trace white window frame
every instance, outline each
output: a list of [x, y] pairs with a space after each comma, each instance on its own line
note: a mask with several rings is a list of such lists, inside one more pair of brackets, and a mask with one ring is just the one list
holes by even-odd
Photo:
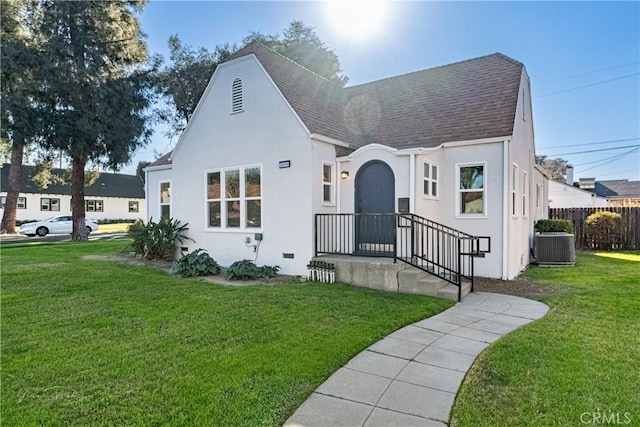
[[[18, 197], [17, 199], [17, 203], [16, 208], [19, 209], [26, 209], [26, 197]], [[1, 196], [0, 199], [0, 208], [4, 209], [6, 204], [6, 196]]]
[[541, 204], [542, 198], [543, 188], [543, 184], [538, 183], [537, 185], [536, 183], [536, 207], [537, 209], [541, 209], [542, 207], [542, 202]]
[[[335, 172], [336, 170], [335, 163], [323, 161], [322, 166], [322, 174], [321, 178], [322, 182], [322, 193], [321, 191], [322, 205], [325, 206], [335, 206], [336, 202], [335, 200], [336, 198], [336, 176]], [[330, 175], [330, 181], [325, 181], [325, 177], [324, 170], [327, 166], [331, 168]], [[330, 187], [330, 200], [325, 200], [325, 187]]]
[[[88, 212], [104, 212], [104, 201], [102, 200], [90, 199], [85, 199], [85, 211]], [[100, 208], [99, 210], [98, 208], [98, 204]], [[93, 205], [93, 207], [90, 206]]]
[[[488, 195], [487, 180], [487, 164], [486, 160], [481, 162], [457, 163], [455, 164], [456, 170], [456, 218], [480, 219], [487, 218]], [[460, 189], [460, 176], [461, 168], [468, 167], [473, 167], [476, 166], [483, 166], [483, 186], [482, 190], [483, 194], [483, 213], [481, 214], [462, 213], [461, 198], [462, 192], [477, 192], [481, 190], [477, 189], [464, 190]]]
[[[173, 198], [171, 193], [172, 191], [172, 180], [166, 180], [164, 181], [160, 181], [158, 187], [158, 194], [159, 198], [158, 209], [158, 221], [162, 219], [162, 206], [169, 206], [169, 218], [171, 218], [172, 212], [172, 200]], [[169, 184], [169, 203], [162, 203], [162, 184]]]
[[519, 184], [519, 167], [516, 163], [512, 163], [511, 176], [511, 199], [510, 201], [512, 218], [518, 218], [519, 204], [518, 192]]
[[[205, 231], [210, 232], [244, 232], [257, 233], [262, 232], [262, 227], [264, 219], [262, 203], [260, 207], [260, 227], [248, 227], [246, 223], [247, 221], [247, 201], [258, 200], [262, 202], [264, 199], [264, 188], [263, 181], [264, 177], [262, 164], [251, 164], [224, 168], [208, 169], [204, 171], [204, 186], [205, 200], [204, 207]], [[254, 168], [258, 168], [260, 172], [260, 196], [246, 196], [246, 170]], [[239, 171], [240, 182], [239, 180], [240, 190], [239, 197], [228, 198], [225, 193], [226, 183], [226, 172], [235, 170]], [[228, 201], [238, 201], [240, 204], [240, 225], [237, 227], [229, 227], [227, 224], [227, 212], [226, 205]], [[207, 192], [208, 175], [212, 173], [220, 173], [220, 198], [209, 199]], [[213, 201], [220, 202], [220, 226], [213, 227], [209, 225], [209, 202]]]
[[521, 196], [522, 202], [522, 214], [523, 218], [528, 218], [528, 189], [529, 185], [528, 178], [528, 173], [527, 171], [523, 171], [522, 176], [522, 198]]
[[231, 93], [231, 114], [236, 114], [244, 112], [244, 81], [239, 77], [235, 77], [232, 82]]
[[[439, 168], [439, 164], [433, 161], [425, 160], [423, 164], [423, 197], [426, 199], [433, 199], [438, 200], [440, 192], [439, 187], [439, 179], [440, 173]], [[424, 167], [428, 165], [429, 173], [429, 177], [424, 177]], [[435, 184], [436, 190], [436, 194], [433, 196], [433, 184]], [[433, 173], [435, 167], [437, 178], [433, 179]], [[424, 187], [427, 183], [428, 193], [424, 193]]]
[[[58, 198], [40, 198], [40, 211], [55, 212], [59, 212], [60, 210], [60, 199]], [[57, 209], [52, 209], [52, 201], [56, 201], [57, 207]], [[46, 205], [48, 206], [45, 210], [43, 202], [46, 200], [47, 201]]]

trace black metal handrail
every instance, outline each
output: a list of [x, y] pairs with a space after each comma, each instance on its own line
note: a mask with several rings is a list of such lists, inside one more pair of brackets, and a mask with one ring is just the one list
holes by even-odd
[[[315, 229], [315, 254], [337, 254], [384, 257], [394, 258], [394, 262], [399, 260], [453, 284], [458, 287], [458, 299], [461, 299], [462, 285], [464, 280], [469, 281], [473, 292], [474, 282], [474, 259], [490, 252], [490, 238], [472, 235], [414, 214], [391, 213], [387, 214], [316, 214]], [[481, 241], [487, 241], [484, 248]]]

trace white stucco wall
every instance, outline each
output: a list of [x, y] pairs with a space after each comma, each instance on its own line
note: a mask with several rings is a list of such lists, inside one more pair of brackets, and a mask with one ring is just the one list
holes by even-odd
[[[16, 219], [19, 221], [36, 220], [43, 220], [56, 215], [71, 214], [71, 196], [59, 194], [46, 194], [20, 193], [19, 197], [26, 197], [26, 209], [16, 209]], [[145, 217], [146, 207], [146, 199], [103, 197], [85, 196], [85, 200], [99, 200], [103, 202], [103, 211], [99, 212], [89, 211], [85, 212], [86, 218], [99, 220], [108, 219], [121, 219], [134, 220]], [[41, 211], [41, 199], [43, 198], [60, 199], [60, 211]], [[132, 201], [138, 201], [138, 212], [128, 212], [130, 199]], [[0, 196], [6, 197], [6, 192], [1, 192]], [[0, 209], [0, 216], [4, 213], [4, 209]]]
[[549, 206], [552, 208], [576, 208], [605, 207], [609, 205], [606, 199], [599, 197], [592, 193], [557, 181], [549, 181]]
[[[312, 151], [309, 133], [297, 118], [254, 56], [247, 56], [225, 63], [218, 67], [191, 122], [182, 136], [172, 157], [172, 216], [189, 224], [188, 234], [196, 242], [184, 242], [189, 251], [199, 248], [206, 248], [212, 257], [225, 267], [241, 259], [254, 259], [255, 233], [263, 233], [256, 262], [259, 265], [280, 265], [282, 274], [305, 274], [307, 264], [313, 254], [313, 228], [312, 201], [314, 193], [311, 188], [312, 174], [321, 178], [321, 169], [312, 168]], [[262, 169], [262, 228], [208, 229], [205, 190], [205, 171], [259, 164]], [[231, 89], [234, 78], [242, 78], [245, 111], [231, 115]], [[320, 159], [327, 156], [326, 147], [320, 147], [314, 152]], [[290, 161], [290, 168], [279, 168], [279, 161]], [[282, 258], [284, 253], [293, 254], [293, 259]], [[251, 243], [245, 244], [247, 237]]]

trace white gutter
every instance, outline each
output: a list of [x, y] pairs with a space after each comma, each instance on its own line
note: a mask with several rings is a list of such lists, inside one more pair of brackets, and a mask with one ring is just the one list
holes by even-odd
[[409, 192], [410, 196], [409, 201], [409, 212], [414, 214], [415, 210], [415, 160], [416, 162], [415, 154], [410, 154], [409, 163], [410, 161], [409, 170]]
[[502, 242], [502, 280], [507, 280], [508, 276], [508, 265], [509, 221], [509, 197], [510, 193], [509, 188], [509, 173], [510, 169], [509, 164], [509, 140], [504, 140], [503, 143], [503, 219]]
[[315, 133], [311, 133], [310, 138], [318, 141], [340, 146], [347, 148], [350, 147], [350, 144], [336, 139], [319, 134]]

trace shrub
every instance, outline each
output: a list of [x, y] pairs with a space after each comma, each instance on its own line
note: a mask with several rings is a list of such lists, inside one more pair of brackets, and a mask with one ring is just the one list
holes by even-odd
[[218, 274], [220, 272], [221, 268], [217, 262], [203, 249], [198, 249], [183, 256], [173, 264], [173, 271], [179, 274], [183, 277], [188, 277], [212, 275]]
[[108, 219], [107, 218], [103, 219], [97, 220], [98, 224], [119, 224], [124, 223], [122, 224], [131, 223], [135, 223], [136, 221], [137, 220], [127, 219]]
[[588, 216], [585, 222], [585, 226], [587, 237], [591, 239], [595, 248], [610, 250], [615, 248], [622, 236], [622, 226], [623, 222], [620, 214], [608, 211], [599, 211]]
[[544, 219], [536, 221], [534, 228], [536, 232], [544, 233], [547, 232], [561, 232], [574, 233], [573, 224], [570, 220], [554, 219]]
[[249, 260], [241, 260], [233, 263], [227, 270], [226, 278], [229, 280], [251, 280], [261, 278], [267, 278], [275, 276], [279, 270], [279, 266], [266, 266], [259, 267], [255, 265], [255, 263]]
[[164, 260], [169, 261], [174, 259], [175, 248], [177, 242], [181, 243], [187, 239], [192, 240], [185, 235], [185, 231], [188, 230], [187, 224], [181, 224], [179, 220], [175, 219], [163, 219], [156, 223], [151, 219], [147, 224], [140, 220], [129, 226], [128, 235], [133, 241], [130, 246], [135, 254], [140, 256], [144, 259], [151, 260]]

